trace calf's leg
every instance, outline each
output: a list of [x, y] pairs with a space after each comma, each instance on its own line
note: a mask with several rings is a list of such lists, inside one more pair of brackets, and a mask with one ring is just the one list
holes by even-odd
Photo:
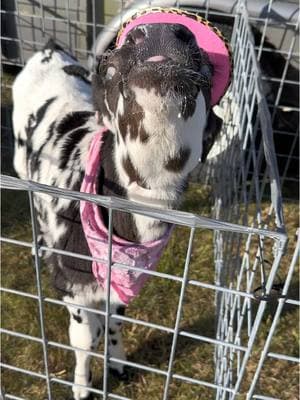
[[[84, 350], [91, 351], [95, 351], [99, 343], [99, 341], [103, 333], [103, 327], [101, 317], [97, 314], [83, 310], [75, 306], [67, 306], [70, 314], [69, 337], [71, 346]], [[74, 384], [82, 385], [86, 387], [80, 387], [72, 386], [74, 400], [85, 400], [90, 398], [90, 392], [88, 388], [91, 387], [92, 381], [92, 377], [90, 369], [90, 355], [79, 350], [75, 350], [76, 364], [74, 374]], [[63, 299], [67, 302], [72, 302], [75, 304], [79, 304], [76, 300], [67, 296]], [[92, 305], [85, 304], [81, 304], [90, 308]]]
[[[111, 317], [109, 318], [108, 347], [109, 357], [117, 358], [125, 361], [126, 359], [122, 338], [122, 334], [121, 330], [122, 326], [122, 321]], [[117, 376], [119, 378], [124, 379], [128, 378], [124, 372], [124, 365], [115, 361], [110, 361], [109, 363], [110, 371], [112, 374]], [[125, 311], [125, 306], [118, 304], [111, 304], [110, 309], [110, 313], [115, 314], [124, 315]]]

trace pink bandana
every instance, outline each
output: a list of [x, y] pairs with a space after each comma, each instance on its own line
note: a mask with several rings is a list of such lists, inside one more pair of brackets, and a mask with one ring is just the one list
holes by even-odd
[[198, 46], [206, 52], [213, 67], [214, 71], [212, 82], [211, 97], [211, 105], [213, 106], [217, 104], [225, 93], [230, 83], [232, 71], [232, 62], [231, 51], [228, 43], [220, 31], [209, 22], [200, 16], [186, 11], [174, 8], [168, 9], [157, 7], [145, 9], [140, 10], [124, 23], [118, 35], [116, 46], [121, 47], [125, 41], [128, 33], [134, 28], [139, 25], [146, 24], [179, 24], [183, 25], [193, 33], [196, 39]]
[[[80, 201], [80, 207], [81, 221], [86, 239], [92, 256], [104, 260], [100, 262], [93, 261], [92, 267], [93, 273], [98, 283], [105, 289], [107, 280], [108, 262], [108, 232], [103, 222], [100, 209], [97, 204], [86, 201]], [[154, 270], [156, 267], [162, 253], [167, 244], [170, 237], [171, 227], [160, 239], [153, 241], [142, 243], [135, 243], [127, 241], [114, 235], [112, 237], [112, 264], [124, 264], [127, 266], [141, 268], [147, 270]], [[122, 268], [114, 267], [111, 270], [111, 286], [116, 292], [119, 298], [123, 303], [128, 304], [140, 291], [143, 287], [149, 275], [140, 272]], [[80, 191], [86, 193], [97, 194], [97, 187], [98, 175], [100, 168], [102, 139], [107, 129], [103, 128], [100, 132], [96, 133], [92, 140], [87, 159], [85, 174]]]

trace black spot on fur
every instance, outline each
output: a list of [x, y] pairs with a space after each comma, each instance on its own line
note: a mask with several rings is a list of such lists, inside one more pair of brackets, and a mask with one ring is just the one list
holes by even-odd
[[[42, 152], [44, 148], [49, 142], [49, 141], [53, 135], [54, 130], [55, 126], [55, 121], [50, 124], [48, 131], [48, 134], [43, 143], [40, 147], [38, 151], [34, 152], [32, 151], [31, 144], [31, 139], [29, 140], [30, 146], [27, 146], [27, 152], [31, 152], [30, 158], [31, 166], [31, 173], [32, 177], [33, 175], [37, 170], [39, 174], [39, 172], [41, 161], [40, 157]], [[29, 158], [29, 153], [28, 156]]]
[[125, 314], [126, 307], [121, 305], [119, 305], [116, 310], [116, 313], [119, 315], [124, 316]]
[[[124, 198], [128, 197], [126, 189], [121, 185], [119, 177], [116, 172], [115, 161], [113, 156], [114, 142], [114, 135], [109, 131], [105, 133], [101, 150], [101, 167], [98, 179], [98, 193], [105, 196], [118, 196]], [[135, 222], [131, 214], [115, 210], [113, 217], [113, 230], [114, 234], [127, 240], [135, 242], [138, 241], [138, 234]], [[104, 207], [100, 207], [103, 221], [106, 227], [108, 226], [108, 212]]]
[[[96, 283], [92, 273], [92, 263], [87, 260], [81, 260], [78, 262], [74, 263], [74, 257], [52, 254], [49, 257], [49, 263], [54, 266], [53, 277], [53, 283], [56, 289], [64, 294], [73, 295], [72, 289], [72, 285], [80, 284], [81, 285], [91, 285]], [[65, 233], [59, 237], [56, 243], [57, 248], [63, 249], [66, 251], [74, 251], [74, 248], [80, 254], [88, 255], [90, 254], [86, 240], [83, 240], [84, 236], [80, 219], [79, 209], [71, 208], [61, 209], [61, 214], [57, 214], [58, 223], [64, 225], [66, 229]], [[66, 224], [66, 218], [68, 221]]]
[[46, 209], [44, 209], [42, 215], [43, 221], [47, 226], [48, 222], [48, 213]]
[[32, 135], [33, 131], [33, 127], [35, 119], [34, 115], [32, 114], [34, 113], [30, 113], [30, 114], [27, 121], [27, 125], [25, 127], [25, 131], [27, 135], [27, 139], [30, 139]]
[[143, 179], [140, 176], [138, 172], [134, 166], [133, 165], [129, 156], [125, 157], [127, 158], [123, 158], [122, 163], [124, 169], [128, 176], [130, 180], [130, 183], [136, 181], [140, 186], [145, 187]]
[[64, 53], [74, 60], [74, 61], [78, 61], [77, 60], [72, 54], [68, 52], [63, 48], [55, 42], [53, 38], [50, 38], [42, 50], [45, 52], [45, 50], [51, 50], [49, 57], [45, 57], [42, 61], [42, 63], [49, 62], [51, 59], [54, 52], [55, 51], [60, 51]]
[[119, 134], [116, 135], [116, 140], [118, 146], [120, 143], [120, 139]]
[[81, 309], [77, 309], [77, 313], [80, 314], [81, 313]]
[[40, 61], [43, 63], [49, 63], [52, 58], [54, 51], [63, 51], [63, 50], [60, 46], [56, 44], [52, 38], [46, 43], [46, 44], [43, 49], [43, 53], [47, 52], [46, 51], [46, 50], [50, 50], [47, 56], [46, 56]]
[[114, 335], [116, 332], [110, 328], [109, 329], [109, 333], [110, 335]]
[[38, 240], [39, 241], [37, 241], [39, 246], [43, 246], [45, 244], [44, 241], [43, 236], [40, 236], [39, 234]]
[[25, 141], [19, 137], [17, 140], [18, 147], [19, 145], [20, 147], [25, 145]]
[[78, 161], [80, 158], [81, 154], [81, 150], [78, 148], [74, 153], [73, 158], [72, 156], [73, 161]]
[[149, 138], [149, 135], [148, 135], [142, 125], [139, 132], [139, 137], [142, 143], [144, 143], [144, 144], [148, 142]]
[[41, 163], [41, 161], [39, 157], [39, 153], [37, 152], [33, 152], [31, 155], [31, 165], [30, 163], [31, 169], [31, 176], [32, 176], [39, 171]]
[[93, 74], [92, 77], [92, 97], [93, 101], [94, 109], [99, 112], [99, 115], [107, 117], [109, 119], [111, 118], [104, 100], [105, 100], [105, 90], [103, 82], [103, 77], [98, 74]]
[[46, 56], [40, 61], [43, 63], [47, 63], [52, 59], [53, 51], [50, 51], [48, 56]]
[[101, 328], [98, 328], [96, 335], [98, 339], [99, 338], [101, 333]]
[[72, 315], [74, 319], [75, 320], [79, 323], [82, 323], [82, 318], [80, 316], [73, 314]]
[[196, 97], [191, 96], [187, 96], [183, 99], [181, 109], [182, 118], [183, 117], [185, 121], [186, 120], [194, 115], [196, 108]]
[[114, 145], [114, 136], [111, 132], [107, 132], [104, 136], [101, 151], [101, 166], [98, 183], [99, 193], [108, 196], [115, 196], [126, 197], [126, 190], [120, 185], [119, 178], [116, 173], [115, 163], [113, 155]]
[[52, 204], [55, 208], [57, 206], [59, 199], [58, 197], [53, 197], [51, 201]]
[[189, 158], [191, 151], [188, 147], [183, 149], [181, 148], [177, 155], [174, 157], [169, 159], [165, 165], [165, 167], [168, 171], [177, 173], [181, 171], [184, 167]]
[[70, 158], [71, 154], [75, 147], [82, 139], [86, 134], [90, 132], [90, 130], [88, 129], [83, 128], [79, 128], [70, 133], [62, 147], [62, 149], [59, 167], [60, 169], [64, 169], [66, 166]]
[[52, 97], [45, 101], [43, 105], [39, 108], [35, 114], [30, 114], [28, 120], [27, 125], [25, 129], [27, 136], [27, 140], [30, 141], [34, 132], [44, 117], [50, 105], [55, 101], [56, 97]]
[[117, 340], [113, 339], [111, 341], [112, 345], [117, 345]]
[[80, 127], [86, 123], [89, 119], [91, 117], [94, 115], [94, 112], [86, 111], [79, 111], [75, 112], [69, 113], [61, 120], [57, 127], [57, 134], [54, 143], [55, 146], [57, 144], [60, 138], [69, 132]]
[[207, 121], [206, 126], [203, 137], [203, 148], [201, 157], [201, 161], [202, 163], [206, 161], [207, 156], [211, 149], [222, 127], [223, 120], [216, 115], [211, 108]]
[[128, 132], [132, 140], [136, 140], [139, 136], [142, 142], [146, 142], [148, 140], [148, 136], [143, 127], [142, 122], [145, 116], [143, 108], [133, 99], [130, 102], [126, 101], [124, 105], [125, 111], [124, 109], [124, 114], [119, 116], [119, 124], [120, 132], [124, 140]]
[[66, 180], [65, 183], [65, 187], [69, 188], [72, 180], [72, 174], [70, 174]]
[[48, 49], [55, 51], [54, 50], [60, 51], [64, 51], [64, 49], [59, 45], [55, 42], [53, 38], [50, 38], [43, 48], [42, 50], [44, 51]]
[[35, 128], [38, 126], [44, 117], [50, 105], [55, 101], [57, 97], [55, 96], [45, 101], [45, 103], [40, 107], [36, 113], [36, 124]]
[[69, 75], [72, 76], [80, 78], [81, 80], [90, 85], [91, 83], [87, 78], [89, 75], [89, 71], [85, 69], [85, 68], [79, 65], [76, 65], [72, 64], [63, 67], [64, 72]]

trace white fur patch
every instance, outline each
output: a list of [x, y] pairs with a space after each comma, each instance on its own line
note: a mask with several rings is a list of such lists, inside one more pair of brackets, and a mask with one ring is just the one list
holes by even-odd
[[[206, 124], [206, 108], [204, 95], [200, 92], [196, 101], [196, 108], [193, 116], [185, 120], [181, 116], [178, 103], [174, 98], [168, 97], [163, 98], [156, 94], [154, 90], [149, 91], [135, 86], [133, 90], [137, 102], [144, 111], [144, 119], [140, 122], [149, 138], [144, 144], [139, 138], [132, 140], [128, 131], [126, 137], [126, 143], [119, 145], [115, 155], [117, 168], [121, 181], [125, 186], [129, 184], [129, 178], [122, 165], [122, 160], [127, 154], [139, 174], [145, 181], [150, 190], [146, 190], [135, 184], [128, 185], [128, 195], [130, 200], [162, 208], [171, 208], [178, 197], [178, 192], [184, 179], [191, 170], [195, 168], [201, 158], [203, 134]], [[140, 237], [142, 241], [154, 240], [163, 234], [166, 228], [164, 225], [158, 225], [153, 219], [135, 215], [134, 218]], [[176, 157], [181, 149], [190, 149], [190, 155], [183, 169], [177, 173], [166, 169], [166, 164], [170, 158]]]
[[111, 79], [115, 74], [116, 72], [116, 68], [112, 66], [110, 66], [110, 68], [109, 66], [107, 70], [106, 77], [107, 79]]
[[[161, 179], [166, 179], [166, 184], [171, 184], [168, 181], [170, 174], [160, 170], [168, 158], [175, 156], [181, 148], [189, 148], [191, 151], [190, 157], [182, 172], [183, 175], [187, 175], [197, 164], [199, 159], [201, 158], [202, 150], [203, 133], [206, 125], [206, 109], [205, 100], [201, 91], [196, 101], [196, 108], [193, 116], [185, 120], [181, 117], [178, 103], [173, 99], [167, 97], [163, 98], [156, 94], [153, 90], [149, 91], [137, 87], [133, 89], [136, 96], [136, 101], [144, 110], [145, 117], [143, 121], [143, 125], [146, 132], [150, 136], [149, 146], [139, 142], [127, 143], [129, 149], [129, 153], [135, 165], [141, 166], [140, 170], [144, 176], [154, 175], [154, 181], [149, 184], [155, 187], [156, 176], [160, 176], [159, 182], [161, 185]], [[151, 145], [151, 152], [148, 150]]]
[[[224, 151], [228, 150], [228, 143], [232, 143], [233, 139], [238, 135], [239, 129], [239, 120], [241, 111], [239, 105], [233, 100], [231, 95], [226, 95], [222, 102], [222, 107], [218, 106], [214, 106], [213, 110], [217, 116], [221, 118], [224, 122], [223, 126], [222, 135], [218, 135], [207, 157], [207, 160], [211, 160], [216, 159], [221, 156]], [[230, 108], [230, 112], [228, 112], [228, 108]]]
[[119, 97], [117, 107], [117, 116], [123, 116], [124, 114], [124, 99], [122, 95], [119, 95]]

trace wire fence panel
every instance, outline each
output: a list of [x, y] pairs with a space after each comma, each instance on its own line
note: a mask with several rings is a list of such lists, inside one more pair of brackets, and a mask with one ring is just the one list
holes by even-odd
[[[268, 237], [273, 241], [278, 242], [279, 247], [283, 247], [286, 240], [285, 235], [278, 233], [261, 229], [245, 227], [190, 215], [186, 213], [173, 211], [169, 216], [161, 210], [155, 210], [132, 204], [128, 208], [129, 202], [116, 199], [103, 199], [98, 196], [92, 196], [94, 201], [98, 200], [101, 205], [110, 203], [110, 210], [118, 209], [123, 207], [132, 211], [142, 213], [146, 216], [156, 217], [171, 222], [184, 224], [190, 227], [190, 236], [184, 270], [181, 279], [181, 292], [178, 302], [176, 322], [173, 328], [145, 322], [145, 324], [160, 330], [168, 330], [173, 336], [168, 368], [164, 370], [117, 359], [110, 358], [106, 350], [101, 354], [97, 354], [97, 358], [103, 359], [104, 365], [104, 371], [109, 369], [105, 365], [108, 360], [122, 362], [127, 365], [166, 376], [164, 396], [167, 398], [170, 380], [181, 380], [234, 394], [234, 390], [219, 383], [207, 382], [180, 374], [172, 373], [172, 365], [174, 358], [177, 337], [182, 336], [209, 343], [225, 349], [230, 348], [247, 354], [249, 347], [238, 345], [231, 340], [218, 338], [216, 340], [180, 330], [179, 325], [186, 285], [201, 285], [201, 282], [188, 280], [194, 232], [195, 228], [222, 229], [241, 234]], [[2, 363], [2, 367], [38, 378], [44, 379], [47, 386], [48, 398], [52, 399], [51, 388], [51, 383], [72, 384], [64, 380], [55, 378], [49, 375], [47, 350], [53, 346], [69, 349], [75, 351], [77, 349], [47, 340], [44, 331], [43, 307], [45, 303], [50, 302], [56, 304], [69, 305], [65, 302], [43, 297], [41, 293], [41, 277], [38, 268], [36, 271], [38, 292], [36, 296], [30, 295], [39, 303], [39, 319], [41, 326], [41, 336], [37, 337], [7, 330], [1, 329], [3, 334], [10, 335], [41, 343], [43, 347], [44, 369], [39, 373], [4, 363]], [[27, 189], [30, 196], [35, 192], [66, 196], [73, 199], [89, 199], [88, 194], [61, 192], [61, 190], [42, 185], [19, 180], [15, 178], [2, 176], [2, 187], [6, 189], [21, 190]], [[143, 324], [143, 322], [132, 318], [121, 317], [117, 315], [111, 315], [108, 309], [104, 311], [96, 311], [106, 318], [118, 318], [136, 324]], [[104, 386], [103, 391], [93, 390], [95, 394], [102, 394], [104, 398], [125, 398], [108, 392], [108, 388]], [[35, 259], [40, 260], [40, 250], [52, 251], [52, 249], [39, 246], [35, 239], [32, 245], [35, 250]], [[2, 292], [10, 292], [24, 297], [23, 292], [14, 291], [1, 287]], [[218, 285], [210, 286], [217, 292], [223, 288]], [[246, 298], [254, 298], [253, 293], [248, 293]], [[71, 305], [83, 309], [79, 303]], [[176, 276], [168, 275], [169, 279], [176, 279]], [[2, 237], [2, 241], [6, 242], [8, 238]], [[19, 242], [20, 246], [24, 246], [24, 242]], [[111, 268], [120, 267], [111, 264]], [[150, 270], [145, 273], [154, 274]], [[87, 310], [96, 312], [94, 309]], [[228, 293], [232, 292], [229, 288]], [[108, 300], [106, 304], [110, 304]]]
[[[96, 374], [90, 392], [99, 399], [257, 399], [292, 398], [297, 382], [286, 395], [265, 389], [264, 383], [272, 377], [271, 362], [284, 363], [289, 374], [300, 360], [295, 346], [291, 350], [284, 347], [278, 337], [287, 335], [287, 329], [297, 329], [295, 319], [285, 317], [284, 308], [297, 309], [300, 305], [297, 295], [290, 297], [298, 266], [299, 242], [288, 241], [296, 228], [294, 221], [284, 224], [281, 186], [290, 197], [295, 193], [298, 129], [295, 119], [299, 114], [297, 95], [288, 96], [288, 91], [298, 87], [296, 68], [298, 23], [295, 18], [293, 4], [280, 8], [281, 3], [270, 0], [266, 14], [255, 14], [250, 1], [247, 9], [242, 1], [228, 9], [229, 5], [220, 6], [217, 1], [189, 2], [184, 1], [110, 2], [92, 0], [44, 1], [3, 1], [1, 16], [5, 22], [1, 37], [4, 99], [6, 103], [2, 118], [4, 174], [0, 177], [3, 191], [2, 229], [3, 269], [1, 292], [3, 307], [3, 320], [1, 328], [3, 354], [1, 362], [2, 377], [0, 395], [5, 399], [36, 399], [61, 400], [69, 398], [73, 384], [71, 375], [74, 351], [91, 356]], [[127, 3], [135, 7], [145, 5], [177, 6], [187, 8], [228, 27], [234, 58], [232, 86], [216, 111], [223, 120], [223, 128], [205, 163], [193, 175], [194, 179], [212, 188], [213, 210], [212, 217], [196, 215], [192, 206], [190, 212], [158, 209], [121, 199], [81, 193], [14, 178], [10, 163], [13, 146], [10, 118], [11, 109], [10, 94], [12, 79], [7, 77], [7, 69], [22, 67], [28, 58], [51, 36], [86, 64], [90, 64], [98, 51], [108, 37], [113, 37], [116, 29], [128, 14]], [[152, 278], [125, 316], [112, 312], [110, 287], [111, 271], [121, 268], [139, 272], [139, 268], [111, 262], [112, 220], [115, 211], [141, 215], [176, 225], [171, 240], [157, 271], [142, 270]], [[39, 243], [34, 198], [40, 195], [76, 201], [84, 200], [95, 203], [108, 210], [108, 255], [106, 261]], [[104, 307], [100, 309], [62, 301], [51, 288], [48, 269], [44, 268], [43, 257], [47, 253], [66, 256], [79, 260], [106, 262], [108, 266], [106, 299]], [[105, 321], [104, 341], [99, 350], [84, 350], [66, 343], [67, 326], [65, 309], [68, 305], [94, 314]], [[112, 319], [125, 324], [125, 343], [129, 353], [127, 361], [109, 355], [109, 323]], [[129, 382], [121, 383], [112, 379], [108, 368], [111, 361], [125, 366], [133, 372]], [[282, 22], [278, 33], [272, 12], [274, 6], [279, 12], [294, 13], [288, 24]], [[272, 76], [265, 61], [270, 53], [278, 60], [279, 74]], [[287, 138], [285, 150], [281, 150], [279, 136]], [[197, 186], [196, 204], [203, 193]], [[280, 45], [266, 41], [271, 35]], [[281, 326], [282, 320], [289, 327]]]

